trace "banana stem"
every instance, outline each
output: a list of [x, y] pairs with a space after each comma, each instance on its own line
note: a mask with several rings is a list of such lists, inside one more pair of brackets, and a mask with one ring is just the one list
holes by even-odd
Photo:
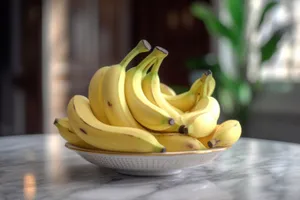
[[121, 66], [125, 68], [126, 68], [131, 61], [139, 54], [143, 52], [147, 52], [150, 51], [151, 47], [151, 45], [145, 40], [141, 40], [134, 49], [132, 49], [120, 63]]
[[153, 65], [156, 61], [158, 59], [153, 59], [145, 68], [143, 71], [143, 77], [145, 77], [148, 71]]
[[154, 63], [156, 60], [156, 56], [152, 53], [150, 54], [145, 58], [136, 66], [137, 70], [142, 70], [143, 72], [148, 70]]
[[143, 70], [148, 70], [153, 64], [151, 63], [153, 62], [157, 59], [166, 57], [167, 56], [166, 51], [161, 48], [157, 47], [155, 47], [155, 49], [145, 58], [138, 64], [137, 68], [138, 70], [142, 70], [144, 73], [145, 71]]
[[160, 52], [161, 52], [159, 57], [158, 57], [156, 62], [154, 66], [152, 67], [151, 72], [152, 73], [158, 73], [160, 67], [164, 59], [168, 54], [168, 51], [167, 50], [163, 48], [158, 46], [158, 47], [155, 48]]
[[151, 73], [158, 73], [160, 67], [162, 63], [164, 58], [158, 58], [155, 63], [151, 70]]

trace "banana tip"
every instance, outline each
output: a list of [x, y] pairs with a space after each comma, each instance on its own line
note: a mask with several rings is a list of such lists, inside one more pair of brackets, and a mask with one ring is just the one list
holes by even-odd
[[203, 73], [207, 76], [213, 73], [212, 72], [211, 70], [207, 70], [207, 71]]
[[149, 42], [148, 41], [144, 39], [143, 41], [142, 39], [142, 42], [146, 49], [151, 50], [151, 46]]
[[188, 134], [188, 128], [184, 125], [182, 125], [180, 126], [178, 131], [180, 132], [178, 133], [184, 134]]
[[165, 54], [168, 54], [168, 51], [165, 49], [159, 46], [156, 46], [156, 50], [157, 49]]
[[174, 119], [170, 118], [168, 121], [169, 126], [170, 125], [174, 125], [175, 123]]
[[207, 144], [209, 148], [213, 148], [213, 145], [211, 141], [210, 140]]
[[54, 125], [58, 124], [58, 119], [56, 117], [53, 123]]
[[162, 148], [161, 153], [165, 153], [166, 152], [166, 148], [164, 148], [166, 147]]

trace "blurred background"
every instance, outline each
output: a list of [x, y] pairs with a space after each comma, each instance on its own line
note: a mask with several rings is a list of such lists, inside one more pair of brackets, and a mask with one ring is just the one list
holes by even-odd
[[[299, 127], [300, 103], [300, 89], [299, 85], [300, 71], [300, 15], [297, 11], [300, 6], [300, 0], [225, 0], [221, 1], [215, 0], [178, 0], [174, 1], [168, 0], [84, 0], [3, 0], [1, 7], [1, 24], [0, 103], [0, 136], [47, 133], [58, 132], [53, 125], [54, 118], [66, 116], [66, 106], [71, 96], [75, 94], [87, 95], [88, 84], [92, 76], [99, 67], [118, 63], [140, 39], [147, 39], [153, 46], [158, 45], [167, 49], [169, 53], [160, 71], [161, 81], [173, 87], [178, 93], [187, 90], [193, 81], [208, 69], [212, 70], [217, 83], [214, 95], [220, 102], [222, 110], [220, 121], [232, 118], [239, 119], [243, 125], [243, 136], [300, 143]], [[131, 63], [131, 67], [140, 60], [142, 56]]]

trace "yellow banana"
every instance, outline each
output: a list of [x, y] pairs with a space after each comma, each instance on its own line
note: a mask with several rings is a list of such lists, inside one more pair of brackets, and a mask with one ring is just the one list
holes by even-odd
[[193, 109], [189, 112], [185, 113], [181, 116], [183, 123], [188, 124], [192, 122], [196, 117], [205, 112], [209, 112], [215, 119], [217, 121], [218, 121], [220, 114], [220, 106], [218, 102], [215, 98], [210, 96], [206, 96], [199, 100]]
[[89, 85], [88, 96], [90, 102], [91, 108], [96, 118], [102, 122], [106, 124], [109, 124], [109, 121], [104, 111], [104, 103], [102, 93], [103, 80], [104, 76], [109, 69], [111, 67], [106, 66], [99, 69], [93, 76], [91, 80]]
[[111, 151], [126, 152], [163, 152], [166, 150], [164, 146], [160, 144], [154, 136], [150, 133], [146, 131], [137, 128], [125, 127], [113, 126], [105, 124], [100, 121], [94, 116], [90, 107], [89, 100], [85, 97], [80, 95], [76, 95], [69, 102], [67, 111], [70, 125], [71, 125], [77, 135], [83, 140], [89, 144], [100, 149]]
[[54, 124], [58, 129], [59, 132], [62, 137], [63, 138], [68, 142], [76, 146], [84, 148], [94, 149], [94, 147], [85, 142], [80, 138], [76, 135], [72, 129], [69, 124], [68, 118], [59, 118], [55, 119]]
[[123, 60], [119, 65], [115, 65], [110, 67], [110, 68], [106, 73], [104, 77], [102, 88], [102, 95], [104, 103], [104, 110], [107, 117], [111, 125], [119, 126], [128, 127], [142, 128], [137, 122], [132, 115], [129, 109], [126, 101], [125, 92], [125, 84], [126, 68], [128, 64], [134, 57], [140, 53], [149, 51], [151, 48], [150, 44], [147, 41], [143, 40], [138, 43], [138, 44]]
[[174, 119], [164, 110], [150, 102], [145, 95], [142, 89], [142, 80], [144, 72], [147, 68], [150, 68], [157, 58], [161, 58], [166, 56], [165, 52], [164, 52], [157, 48], [154, 49], [143, 61], [139, 63], [139, 65], [128, 70], [126, 74], [125, 88], [125, 92], [128, 105], [132, 114], [137, 121], [142, 125], [147, 128], [154, 131], [161, 131], [178, 132], [180, 128], [180, 130], [187, 130], [180, 127], [175, 123]]
[[176, 96], [176, 92], [170, 87], [167, 85], [163, 83], [160, 83], [160, 88], [163, 94], [172, 96]]
[[184, 112], [189, 111], [195, 104], [199, 95], [201, 95], [203, 85], [206, 78], [209, 74], [211, 72], [207, 71], [209, 72], [205, 73], [198, 79], [193, 83], [189, 91], [183, 93], [175, 96], [165, 95], [164, 96], [164, 97], [168, 102], [170, 104], [176, 108]]
[[166, 151], [169, 152], [192, 151], [195, 150], [203, 150], [207, 148], [200, 142], [200, 141], [195, 138], [177, 133], [171, 133], [157, 134], [153, 133], [153, 134], [160, 144], [161, 144], [166, 147]]
[[[144, 94], [151, 103], [159, 107], [160, 107], [156, 102], [154, 98], [154, 97], [151, 87], [152, 87], [151, 83], [152, 79], [151, 81], [151, 76], [145, 76], [142, 82], [142, 86]], [[181, 115], [183, 114], [183, 112], [175, 107], [171, 105], [169, 106], [176, 112]], [[160, 85], [160, 89], [162, 87], [161, 83]], [[166, 94], [162, 94], [163, 96]]]
[[[181, 113], [177, 111], [173, 107], [173, 106], [168, 103], [164, 97], [163, 94], [160, 89], [160, 79], [158, 73], [160, 67], [162, 63], [164, 58], [160, 58], [162, 59], [157, 59], [156, 63], [152, 67], [151, 71], [146, 75], [142, 82], [143, 90], [146, 96], [149, 95], [153, 95], [150, 97], [153, 97], [152, 102], [150, 99], [150, 101], [166, 111], [175, 121], [175, 123], [182, 125], [181, 118]], [[167, 55], [168, 55], [168, 51], [160, 47], [157, 47]]]
[[[195, 137], [204, 137], [211, 133], [211, 131], [215, 128], [219, 118], [220, 114], [220, 106], [217, 100], [209, 95], [211, 95], [214, 88], [215, 83], [214, 79], [210, 73], [204, 80], [204, 84], [202, 88], [202, 92], [200, 98], [190, 112], [184, 113], [181, 117], [183, 123], [185, 124], [189, 124], [189, 127], [188, 132]], [[202, 120], [204, 119], [205, 123], [204, 125]]]
[[212, 138], [207, 144], [210, 148], [219, 147], [227, 147], [231, 146], [238, 141], [241, 135], [242, 131], [241, 125], [240, 125], [239, 121], [235, 120], [227, 120], [220, 125], [215, 132]]
[[204, 79], [203, 84], [199, 91], [199, 95], [197, 97], [197, 101], [198, 101], [202, 98], [207, 96], [211, 96], [213, 93], [215, 89], [216, 84], [215, 79], [214, 79], [211, 71], [210, 70], [206, 73], [207, 75], [208, 76]]
[[211, 132], [213, 133], [211, 133], [207, 136], [198, 138], [198, 139], [207, 149], [211, 148], [208, 146], [208, 142], [213, 139], [213, 137], [216, 131], [220, 125], [215, 126], [217, 127]]
[[216, 128], [217, 124], [217, 120], [213, 117], [211, 113], [207, 112], [204, 112], [197, 116], [188, 126], [188, 135], [189, 135], [196, 138], [204, 137], [208, 135]]
[[[151, 87], [151, 76], [147, 76], [143, 79], [142, 84], [142, 86], [144, 94], [150, 102], [159, 107], [160, 107], [156, 102], [154, 98], [153, 93]], [[176, 112], [181, 115], [184, 114], [182, 111], [175, 107], [171, 105], [169, 106]], [[162, 94], [163, 96], [166, 94]], [[161, 83], [160, 86], [161, 88]]]
[[[167, 85], [163, 83], [160, 83], [160, 87], [162, 92], [166, 95], [175, 96], [176, 94], [176, 93], [172, 88]], [[148, 71], [152, 65], [153, 64], [149, 64], [145, 69], [146, 70], [143, 70], [142, 78], [143, 76], [143, 78], [147, 75]]]

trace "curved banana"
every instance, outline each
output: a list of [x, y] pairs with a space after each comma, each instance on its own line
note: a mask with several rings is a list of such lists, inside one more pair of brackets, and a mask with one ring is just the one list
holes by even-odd
[[[150, 99], [148, 98], [152, 103], [157, 105], [161, 108], [165, 110], [175, 121], [175, 123], [180, 124], [182, 125], [181, 118], [181, 113], [177, 111], [174, 107], [167, 102], [163, 95], [163, 94], [160, 89], [160, 79], [158, 73], [160, 67], [162, 62], [163, 62], [164, 57], [162, 58], [157, 60], [156, 62], [149, 73], [145, 76], [142, 82], [143, 91], [146, 96], [151, 96]], [[166, 55], [168, 55], [168, 51], [160, 47], [156, 47], [161, 50], [159, 51], [165, 52]]]
[[157, 131], [161, 131], [178, 132], [180, 128], [180, 130], [187, 130], [180, 127], [175, 123], [174, 119], [164, 110], [155, 105], [148, 100], [144, 93], [142, 89], [142, 80], [145, 69], [150, 68], [157, 58], [161, 58], [166, 56], [164, 52], [157, 48], [154, 49], [144, 60], [139, 63], [139, 65], [128, 70], [126, 74], [125, 89], [125, 94], [127, 101], [129, 107], [131, 112], [136, 120], [145, 127], [151, 130]]
[[189, 111], [195, 104], [197, 100], [199, 95], [201, 95], [203, 85], [205, 80], [207, 76], [207, 73], [204, 73], [201, 77], [194, 82], [190, 88], [190, 90], [188, 91], [175, 96], [165, 95], [164, 96], [164, 97], [168, 102], [170, 104], [176, 108], [184, 112]]
[[94, 147], [85, 142], [75, 134], [73, 130], [71, 128], [69, 124], [68, 118], [56, 118], [54, 122], [54, 124], [58, 129], [59, 132], [62, 137], [63, 138], [68, 142], [76, 146], [84, 148], [94, 149]]
[[215, 98], [210, 96], [206, 96], [199, 100], [195, 106], [190, 112], [185, 113], [180, 117], [182, 117], [182, 121], [187, 124], [192, 123], [192, 122], [196, 117], [205, 112], [209, 112], [215, 119], [217, 121], [218, 121], [220, 114], [220, 106], [218, 102]]
[[211, 96], [213, 93], [215, 89], [216, 84], [215, 79], [214, 79], [211, 71], [210, 70], [206, 73], [207, 75], [203, 82], [202, 86], [198, 92], [199, 92], [199, 95], [197, 97], [197, 101], [198, 101], [202, 98], [207, 96]]
[[207, 149], [200, 141], [195, 138], [184, 135], [177, 133], [173, 133], [157, 134], [153, 133], [153, 134], [160, 144], [161, 144], [166, 147], [167, 152], [176, 152], [185, 151], [202, 150]]
[[[149, 77], [147, 77], [148, 70], [152, 67], [153, 63], [152, 64], [148, 64], [143, 71], [142, 77], [142, 86], [144, 94], [150, 102], [159, 107], [159, 106], [156, 102], [153, 95], [151, 88], [151, 78]], [[165, 96], [167, 92], [171, 93], [175, 95], [176, 95], [175, 91], [171, 88], [165, 84], [161, 83], [160, 82], [160, 87], [161, 91], [163, 94]], [[177, 113], [182, 114], [184, 112], [175, 107], [171, 105], [172, 109], [174, 109]], [[163, 91], [164, 89], [165, 93]]]
[[242, 131], [241, 125], [240, 125], [239, 121], [235, 120], [227, 120], [220, 125], [215, 132], [212, 138], [207, 144], [210, 148], [219, 147], [227, 147], [231, 146], [238, 141], [241, 135]]
[[132, 115], [129, 109], [126, 101], [125, 92], [125, 84], [126, 68], [128, 64], [134, 57], [140, 53], [149, 51], [151, 48], [150, 44], [145, 40], [141, 40], [137, 45], [123, 60], [119, 65], [115, 65], [110, 67], [110, 68], [106, 73], [104, 77], [102, 88], [102, 95], [104, 103], [104, 110], [110, 124], [116, 126], [129, 127], [142, 128], [137, 122]]
[[90, 102], [91, 108], [96, 118], [102, 122], [106, 124], [109, 124], [109, 121], [104, 111], [104, 103], [102, 94], [102, 90], [103, 80], [104, 76], [109, 69], [110, 68], [109, 66], [105, 66], [105, 67], [100, 68], [93, 76], [91, 80], [89, 85], [88, 96]]
[[188, 126], [188, 135], [189, 135], [196, 138], [204, 137], [208, 135], [215, 129], [217, 125], [217, 121], [212, 115], [210, 112], [203, 112], [194, 119]]
[[160, 83], [160, 88], [162, 93], [166, 95], [172, 96], [176, 96], [176, 92], [170, 87], [167, 85], [163, 83]]
[[213, 139], [213, 137], [216, 131], [220, 125], [215, 126], [217, 127], [212, 131], [213, 132], [208, 135], [208, 136], [197, 138], [207, 149], [211, 148], [208, 146], [208, 142]]
[[67, 111], [70, 124], [78, 136], [87, 143], [100, 149], [112, 151], [127, 152], [165, 152], [165, 147], [160, 144], [154, 136], [150, 133], [146, 131], [140, 129], [128, 127], [123, 127], [113, 126], [105, 124], [100, 121], [94, 116], [90, 107], [89, 100], [85, 97], [80, 95], [76, 95], [69, 102]]

